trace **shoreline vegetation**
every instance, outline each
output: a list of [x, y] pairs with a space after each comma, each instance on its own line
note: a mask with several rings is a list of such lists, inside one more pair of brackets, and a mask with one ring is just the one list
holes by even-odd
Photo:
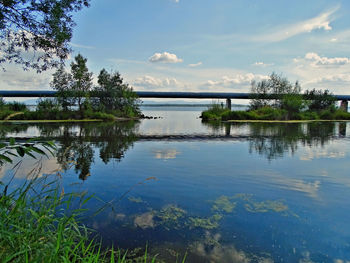
[[[272, 72], [269, 78], [258, 83], [252, 82], [251, 87], [252, 96], [250, 102], [249, 109], [245, 111], [232, 111], [226, 108], [222, 105], [218, 103], [213, 103], [207, 110], [202, 112], [201, 117], [203, 121], [220, 121], [224, 122], [245, 121], [272, 121], [276, 122], [307, 121], [346, 121], [350, 120], [350, 114], [344, 110], [336, 107], [336, 101], [332, 94], [327, 90], [308, 90], [301, 94], [301, 88], [298, 82], [292, 84], [285, 78]], [[269, 99], [272, 95], [275, 99]]]
[[[58, 178], [46, 176], [41, 178], [37, 177], [41, 168], [37, 168], [29, 175], [30, 179], [20, 187], [10, 193], [7, 186], [1, 185], [0, 204], [0, 257], [3, 262], [114, 262], [122, 263], [127, 262], [155, 262], [157, 255], [150, 255], [146, 243], [145, 248], [141, 248], [135, 251], [111, 247], [104, 247], [102, 241], [93, 230], [87, 228], [81, 221], [85, 211], [83, 204], [93, 197], [88, 197], [81, 193], [65, 193]], [[186, 254], [182, 261], [185, 262]]]
[[[21, 184], [12, 181], [16, 176], [17, 170], [22, 164], [17, 158], [28, 156], [36, 159], [45, 156], [54, 155], [57, 150], [56, 145], [52, 142], [33, 142], [19, 143], [12, 139], [9, 143], [0, 143], [0, 166], [12, 164], [13, 168], [7, 171], [10, 180], [0, 180], [0, 252], [1, 262], [109, 262], [113, 263], [136, 262], [158, 262], [159, 255], [154, 253], [149, 249], [147, 244], [143, 247], [139, 247], [135, 249], [125, 249], [106, 246], [96, 232], [86, 227], [82, 222], [88, 211], [84, 205], [95, 196], [89, 196], [84, 192], [78, 192], [66, 193], [61, 182], [61, 174], [64, 170], [57, 170], [54, 174], [41, 176], [40, 159], [36, 164], [26, 176], [26, 180]], [[180, 257], [178, 262], [185, 262], [187, 254]], [[98, 208], [96, 213], [102, 212]]]
[[93, 86], [92, 79], [92, 74], [87, 67], [87, 59], [78, 54], [70, 65], [71, 69], [68, 73], [62, 64], [53, 75], [53, 79], [49, 86], [58, 92], [55, 98], [49, 98], [39, 99], [35, 111], [30, 111], [24, 103], [16, 102], [7, 103], [0, 97], [0, 120], [6, 121], [11, 120], [22, 120], [35, 121], [39, 120], [62, 121], [80, 120], [87, 121], [98, 120], [109, 121], [146, 118], [139, 109], [141, 102], [136, 94], [130, 86], [124, 82], [119, 72], [108, 72], [104, 69], [101, 70], [97, 78], [98, 85]]

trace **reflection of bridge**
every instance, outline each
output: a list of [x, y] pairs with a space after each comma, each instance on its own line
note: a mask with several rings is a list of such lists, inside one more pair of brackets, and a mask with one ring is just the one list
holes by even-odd
[[[175, 98], [198, 99], [226, 99], [226, 107], [231, 109], [231, 99], [249, 99], [255, 94], [247, 93], [225, 93], [203, 92], [163, 92], [141, 91], [135, 91], [137, 95], [141, 98]], [[0, 97], [56, 97], [56, 91], [52, 91], [46, 90], [41, 91], [37, 90], [33, 91], [7, 91], [2, 90], [0, 93]], [[348, 102], [350, 99], [350, 95], [332, 95], [337, 99], [335, 100], [341, 101], [341, 108], [347, 111], [348, 106]], [[265, 99], [273, 99], [280, 98], [282, 95], [271, 94]]]

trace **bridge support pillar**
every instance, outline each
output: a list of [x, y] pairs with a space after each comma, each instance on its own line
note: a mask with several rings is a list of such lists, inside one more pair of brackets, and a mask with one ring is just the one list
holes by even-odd
[[231, 99], [226, 99], [226, 108], [230, 110], [231, 110]]
[[342, 100], [340, 105], [340, 109], [346, 112], [348, 111], [348, 101], [346, 100]]

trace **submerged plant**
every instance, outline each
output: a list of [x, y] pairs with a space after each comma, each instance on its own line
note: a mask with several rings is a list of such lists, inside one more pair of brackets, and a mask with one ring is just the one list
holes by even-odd
[[[30, 173], [23, 185], [10, 192], [9, 185], [0, 181], [0, 254], [1, 262], [121, 262], [130, 262], [131, 258], [127, 253], [113, 247], [102, 250], [101, 242], [95, 238], [91, 238], [93, 233], [90, 229], [86, 228], [79, 220], [86, 210], [82, 207], [91, 197], [86, 197], [86, 192], [80, 193], [75, 192], [71, 193], [66, 193], [60, 183], [59, 176], [51, 175], [41, 176], [41, 165], [38, 160], [37, 165]], [[142, 256], [144, 262], [155, 262], [155, 257], [149, 256], [146, 249]], [[20, 161], [15, 167], [21, 165]]]
[[137, 197], [139, 198], [131, 196], [127, 198], [129, 199], [128, 200], [131, 202], [136, 203], [143, 203], [145, 202], [141, 199], [143, 198]]
[[233, 211], [236, 206], [236, 202], [232, 202], [228, 196], [222, 196], [220, 197], [214, 201], [214, 203], [211, 210], [216, 211], [229, 213], [233, 212]]
[[156, 213], [156, 217], [159, 221], [159, 224], [164, 226], [166, 229], [173, 228], [177, 229], [184, 225], [182, 221], [180, 223], [180, 220], [184, 219], [184, 218], [187, 213], [185, 210], [174, 205], [168, 205]]
[[215, 214], [208, 218], [193, 217], [189, 217], [189, 219], [188, 226], [191, 228], [200, 227], [198, 228], [208, 229], [206, 230], [214, 229], [219, 227], [219, 222], [222, 218], [223, 216], [219, 214]]
[[280, 212], [287, 211], [289, 207], [282, 202], [280, 201], [276, 201], [266, 200], [268, 201], [260, 202], [254, 202], [246, 203], [245, 206], [246, 210], [250, 212], [257, 213], [273, 212]]

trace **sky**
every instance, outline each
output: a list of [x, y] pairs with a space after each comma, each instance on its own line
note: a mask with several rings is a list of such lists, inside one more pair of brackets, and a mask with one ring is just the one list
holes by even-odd
[[[303, 90], [310, 89], [328, 89], [335, 94], [350, 94], [350, 1], [346, 0], [297, 0], [291, 1], [279, 0], [108, 0], [91, 0], [91, 6], [73, 15], [76, 22], [71, 43], [73, 50], [72, 58], [79, 53], [88, 59], [88, 66], [96, 78], [101, 69], [105, 68], [109, 71], [119, 71], [126, 82], [136, 90], [163, 91], [249, 92], [252, 80], [260, 81], [274, 72], [287, 78], [292, 82], [299, 81]], [[50, 89], [52, 70], [39, 75], [32, 71], [24, 72], [20, 66], [8, 65], [5, 72], [0, 72], [0, 89], [24, 90], [45, 90]], [[68, 69], [72, 60], [68, 60], [66, 64]]]

